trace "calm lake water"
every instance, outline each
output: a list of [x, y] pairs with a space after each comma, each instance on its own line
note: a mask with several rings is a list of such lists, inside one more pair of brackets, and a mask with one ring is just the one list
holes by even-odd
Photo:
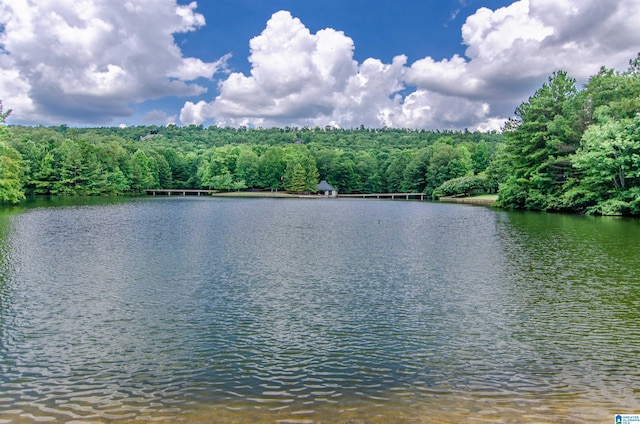
[[0, 210], [0, 424], [40, 421], [107, 422], [272, 422], [295, 423], [341, 422], [510, 423], [614, 423], [614, 413], [640, 413], [640, 220], [496, 211], [485, 207], [400, 201], [322, 199], [231, 199], [174, 197], [170, 198], [68, 200]]

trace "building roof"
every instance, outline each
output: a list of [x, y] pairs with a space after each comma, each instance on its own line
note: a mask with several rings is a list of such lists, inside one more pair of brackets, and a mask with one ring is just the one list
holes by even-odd
[[328, 184], [326, 180], [322, 180], [318, 185], [317, 189], [319, 190], [317, 191], [335, 191], [335, 189]]

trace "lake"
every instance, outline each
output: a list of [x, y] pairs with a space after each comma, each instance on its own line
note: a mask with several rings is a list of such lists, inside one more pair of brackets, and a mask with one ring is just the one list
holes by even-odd
[[640, 412], [640, 220], [497, 211], [486, 207], [413, 201], [325, 199], [238, 199], [199, 197], [63, 199], [0, 209], [0, 423], [45, 422], [262, 422], [307, 423], [329, 422], [484, 423], [614, 423], [614, 415]]

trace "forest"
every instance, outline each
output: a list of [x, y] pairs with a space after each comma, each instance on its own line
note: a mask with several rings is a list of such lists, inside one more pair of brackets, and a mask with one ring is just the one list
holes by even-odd
[[295, 193], [315, 193], [319, 180], [326, 180], [342, 193], [421, 192], [433, 198], [488, 192], [499, 193], [496, 206], [504, 208], [610, 215], [640, 215], [640, 54], [625, 72], [602, 68], [579, 90], [573, 77], [558, 70], [525, 102], [519, 105], [501, 132], [437, 131], [390, 128], [355, 128], [351, 129], [294, 127], [270, 128], [179, 126], [154, 126], [83, 128], [3, 125], [11, 111], [4, 111], [0, 101], [0, 203], [17, 203], [29, 196], [119, 195], [141, 193], [148, 188], [205, 188], [223, 191], [258, 190], [283, 190]]
[[284, 190], [296, 193], [316, 193], [318, 181], [324, 179], [344, 193], [409, 192], [431, 192], [445, 181], [461, 176], [480, 174], [486, 169], [502, 138], [498, 133], [442, 132], [390, 129], [277, 128], [263, 129], [190, 126], [180, 127], [171, 125], [162, 127], [146, 126], [123, 128], [11, 127], [1, 128], [3, 140], [2, 155], [13, 162], [13, 195], [4, 190], [4, 201], [15, 201], [31, 195], [107, 195], [139, 192], [149, 188], [202, 188], [218, 190]]

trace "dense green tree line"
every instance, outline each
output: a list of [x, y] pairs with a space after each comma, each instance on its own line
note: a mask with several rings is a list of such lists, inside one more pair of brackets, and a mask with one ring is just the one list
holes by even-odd
[[[171, 125], [166, 127], [147, 126], [127, 128], [24, 127], [20, 126], [3, 127], [6, 147], [11, 149], [17, 168], [14, 173], [22, 194], [31, 195], [105, 195], [138, 192], [150, 188], [206, 188], [224, 191], [249, 189], [282, 190], [299, 193], [315, 193], [319, 180], [324, 179], [344, 193], [392, 191], [417, 191], [430, 193], [447, 179], [482, 172], [488, 165], [500, 142], [501, 134], [420, 131], [384, 128], [375, 130], [363, 128], [348, 130], [328, 128], [273, 128], [269, 129], [181, 127]], [[15, 202], [23, 197], [15, 196], [4, 200]]]
[[574, 79], [563, 72], [557, 72], [527, 101], [516, 109], [515, 116], [505, 126], [503, 149], [488, 171], [494, 175], [501, 175], [498, 205], [503, 207], [539, 210], [565, 211], [609, 215], [640, 214], [640, 56], [630, 62], [630, 68], [625, 73], [603, 68], [591, 78], [581, 91], [577, 90]]

